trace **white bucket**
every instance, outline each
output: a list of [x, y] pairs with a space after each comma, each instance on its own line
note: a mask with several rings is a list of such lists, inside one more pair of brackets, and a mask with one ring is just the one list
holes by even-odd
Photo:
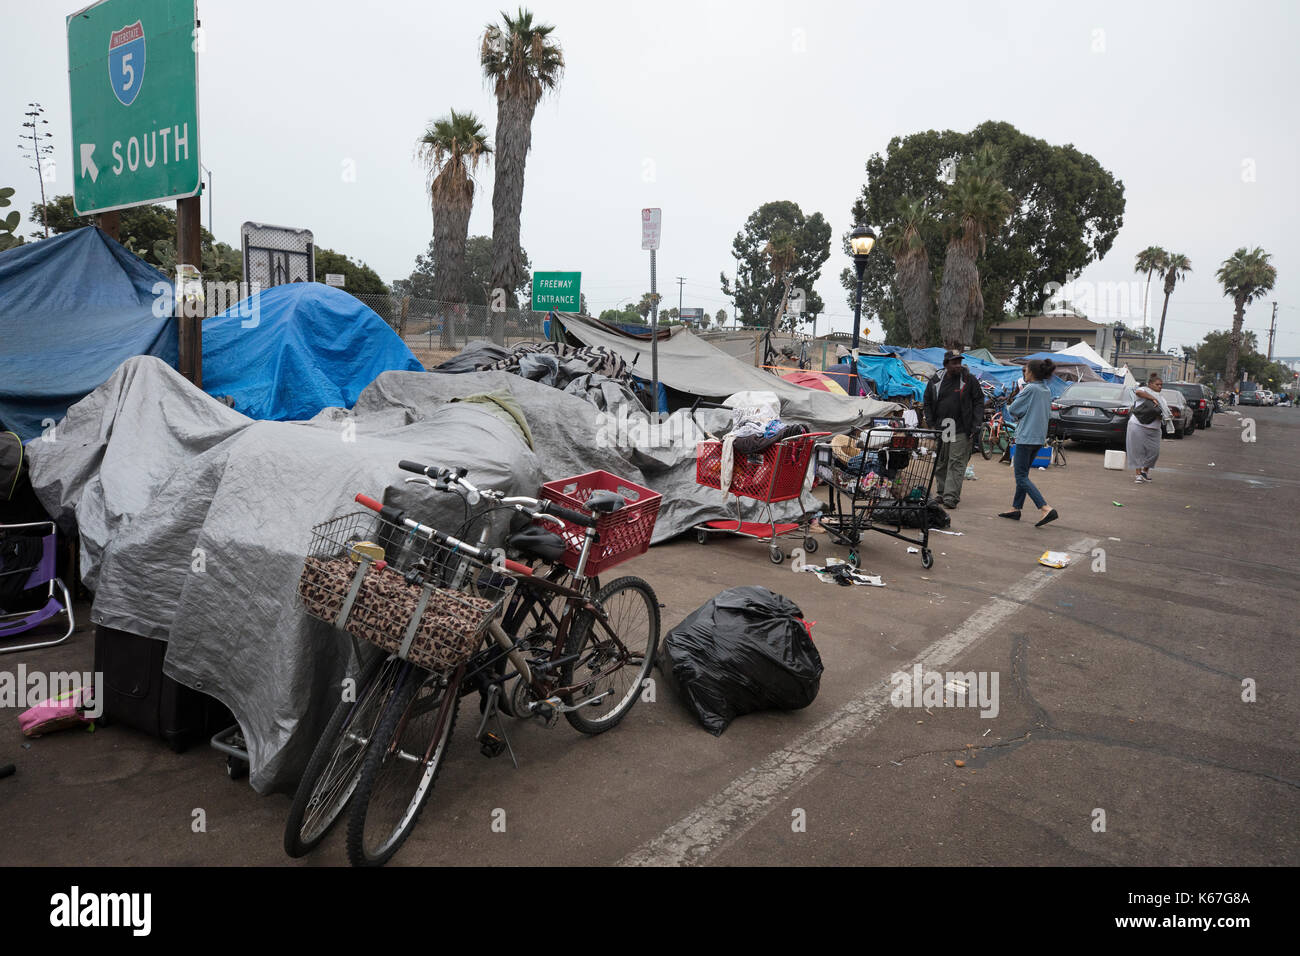
[[1110, 449], [1105, 451], [1104, 462], [1104, 468], [1112, 470], [1124, 470], [1126, 467], [1126, 453], [1122, 450]]

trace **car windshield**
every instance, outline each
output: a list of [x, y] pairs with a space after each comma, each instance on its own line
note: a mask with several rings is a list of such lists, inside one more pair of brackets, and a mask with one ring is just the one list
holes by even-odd
[[1124, 385], [1101, 383], [1077, 383], [1069, 386], [1061, 396], [1062, 400], [1095, 401], [1114, 401], [1119, 402], [1124, 400]]

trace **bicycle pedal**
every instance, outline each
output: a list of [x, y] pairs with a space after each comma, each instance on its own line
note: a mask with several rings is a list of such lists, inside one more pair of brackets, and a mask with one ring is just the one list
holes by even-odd
[[498, 756], [506, 750], [506, 741], [501, 737], [493, 733], [487, 733], [481, 740], [481, 744], [480, 751], [482, 755], [489, 758], [493, 758]]

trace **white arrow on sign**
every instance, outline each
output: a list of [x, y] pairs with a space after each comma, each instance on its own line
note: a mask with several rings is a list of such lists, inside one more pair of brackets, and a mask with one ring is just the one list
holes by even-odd
[[81, 169], [81, 174], [84, 178], [88, 171], [93, 182], [96, 182], [99, 170], [93, 160], [93, 153], [96, 145], [92, 143], [84, 143], [80, 145]]

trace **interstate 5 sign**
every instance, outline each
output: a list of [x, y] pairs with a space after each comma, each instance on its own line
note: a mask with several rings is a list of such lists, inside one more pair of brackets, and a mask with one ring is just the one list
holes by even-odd
[[67, 24], [75, 210], [80, 215], [197, 195], [200, 190], [197, 63], [194, 48], [195, 0], [102, 0], [67, 17]]

